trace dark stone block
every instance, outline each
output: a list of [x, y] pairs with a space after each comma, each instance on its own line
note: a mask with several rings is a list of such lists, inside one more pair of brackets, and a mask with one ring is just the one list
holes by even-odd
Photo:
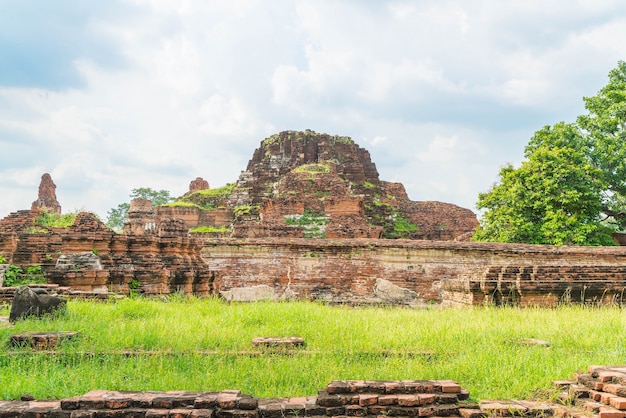
[[31, 316], [39, 317], [65, 308], [66, 302], [63, 298], [55, 295], [43, 294], [37, 294], [27, 286], [21, 286], [16, 290], [12, 304], [9, 319], [12, 322]]

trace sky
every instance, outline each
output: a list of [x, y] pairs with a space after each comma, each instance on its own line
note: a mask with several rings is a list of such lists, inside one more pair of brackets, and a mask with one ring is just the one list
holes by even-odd
[[42, 174], [50, 173], [57, 187], [56, 194], [64, 212], [83, 210], [95, 212], [104, 220], [108, 210], [128, 200], [133, 188], [148, 187], [180, 196], [188, 191], [190, 181], [201, 176], [214, 188], [236, 181], [262, 139], [284, 130], [306, 130], [350, 137], [369, 152], [383, 180], [403, 183], [412, 201], [446, 201], [476, 211], [477, 196], [492, 186], [502, 165], [520, 164], [525, 146], [537, 129], [563, 121], [572, 122], [585, 111], [582, 98], [595, 95], [608, 81], [608, 72], [626, 57], [626, 3], [622, 0], [218, 0], [112, 0], [93, 2], [78, 0], [0, 0], [0, 219], [15, 210], [29, 209], [35, 199]]

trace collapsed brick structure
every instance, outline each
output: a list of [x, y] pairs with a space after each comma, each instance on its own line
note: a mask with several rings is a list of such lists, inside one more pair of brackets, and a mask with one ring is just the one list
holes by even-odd
[[[286, 131], [263, 140], [236, 184], [212, 190], [202, 178], [192, 181], [184, 201], [192, 205], [153, 207], [149, 200], [134, 199], [122, 234], [116, 234], [92, 215], [81, 213], [70, 228], [45, 228], [35, 224], [41, 208], [60, 208], [54, 192], [56, 187], [47, 173], [42, 177], [36, 209], [15, 212], [0, 221], [0, 254], [11, 263], [24, 267], [34, 264], [43, 266], [48, 282], [82, 291], [101, 293], [111, 290], [126, 293], [135, 288], [149, 294], [179, 291], [201, 295], [218, 294], [229, 300], [285, 299], [298, 298], [343, 303], [382, 303], [414, 305], [419, 303], [552, 305], [563, 302], [624, 303], [626, 252], [621, 248], [579, 248], [463, 242], [478, 223], [473, 212], [440, 202], [411, 202], [401, 184], [381, 181], [368, 153], [348, 138], [310, 132]], [[201, 238], [187, 230], [206, 224], [219, 229], [222, 238]], [[85, 254], [95, 255], [99, 262], [90, 267], [78, 261]], [[388, 235], [410, 239], [379, 239]]]
[[[75, 223], [69, 228], [39, 228], [34, 232], [27, 229], [35, 219], [30, 211], [23, 211], [20, 217], [16, 214], [7, 218], [13, 222], [13, 226], [0, 233], [0, 253], [11, 263], [25, 267], [36, 264], [42, 267], [49, 282], [81, 291], [100, 293], [112, 292], [129, 293], [131, 287], [147, 294], [166, 294], [178, 291], [200, 295], [208, 295], [212, 274], [200, 256], [201, 242], [189, 236], [183, 222], [182, 229], [180, 220], [163, 219], [150, 234], [118, 234], [107, 227], [92, 214], [83, 212], [77, 215]], [[85, 259], [84, 254], [97, 258], [100, 263], [82, 264], [76, 260]]]
[[260, 399], [232, 390], [211, 393], [176, 391], [164, 392], [123, 392], [100, 390], [93, 391], [81, 396], [50, 402], [0, 401], [0, 416], [18, 416], [93, 417], [104, 416], [197, 417], [282, 418], [286, 417], [341, 416], [363, 417], [370, 416], [418, 416], [422, 417], [443, 416], [466, 416], [470, 413], [477, 417], [482, 415], [478, 405], [462, 405], [463, 401], [469, 397], [469, 393], [461, 388], [456, 382], [443, 380], [407, 380], [403, 381], [333, 381], [316, 396], [280, 399]]
[[[306, 237], [307, 226], [287, 224], [285, 217], [303, 215], [308, 211], [326, 215], [328, 222], [321, 235], [330, 238], [396, 238], [448, 240], [467, 239], [478, 225], [476, 215], [471, 211], [451, 204], [439, 202], [414, 202], [409, 199], [402, 184], [382, 181], [368, 151], [360, 147], [349, 137], [321, 134], [308, 130], [303, 132], [285, 131], [269, 137], [262, 141], [236, 182], [219, 189], [209, 190], [198, 177], [190, 186], [190, 192], [178, 199], [179, 203], [156, 209], [156, 216], [182, 217], [189, 227], [206, 226], [231, 229], [229, 236], [243, 238], [282, 237]], [[190, 209], [190, 203], [197, 208]]]
[[32, 203], [31, 210], [45, 210], [52, 213], [61, 213], [61, 207], [56, 196], [56, 187], [49, 173], [46, 173], [42, 175], [39, 187], [38, 196], [37, 200]]
[[553, 417], [588, 418], [626, 418], [626, 366], [589, 366], [588, 373], [577, 373], [572, 381], [553, 381], [554, 386], [562, 391], [558, 402], [531, 400], [482, 400], [475, 402], [469, 400], [470, 394], [455, 381], [447, 380], [344, 380], [331, 382], [315, 396], [265, 399], [243, 394], [237, 390], [225, 390], [218, 392], [169, 391], [165, 392], [126, 392], [110, 390], [94, 390], [84, 395], [53, 401], [24, 400], [20, 401], [0, 401], [0, 417], [57, 417], [61, 418], [82, 417], [146, 417], [267, 418], [304, 417], [435, 417], [481, 418], [494, 417], [519, 417], [540, 418]]

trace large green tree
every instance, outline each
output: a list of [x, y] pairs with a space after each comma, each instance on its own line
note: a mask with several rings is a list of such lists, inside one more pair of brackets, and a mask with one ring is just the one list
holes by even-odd
[[580, 116], [576, 123], [567, 124], [562, 122], [537, 131], [525, 149], [524, 160], [519, 168], [509, 165], [501, 169], [498, 182], [487, 192], [479, 195], [477, 207], [482, 210], [481, 225], [473, 239], [484, 241], [510, 242], [565, 245], [612, 245], [611, 232], [623, 230], [626, 225], [626, 63], [620, 61], [617, 67], [609, 73], [609, 83], [594, 97], [584, 98], [587, 115]]
[[589, 155], [593, 165], [600, 169], [606, 185], [604, 192], [603, 211], [608, 221], [621, 230], [626, 229], [626, 62], [620, 61], [615, 69], [610, 71], [608, 84], [600, 90], [596, 96], [583, 98], [588, 114], [578, 117], [578, 124], [589, 139], [593, 146]]
[[[133, 189], [130, 194], [130, 199], [141, 198], [151, 200], [153, 208], [154, 207], [165, 204], [170, 202], [174, 199], [167, 190], [159, 190], [159, 191], [149, 188], [141, 188]], [[106, 224], [108, 227], [118, 231], [122, 229], [128, 216], [128, 212], [130, 208], [130, 204], [125, 202], [120, 204], [115, 208], [113, 208], [107, 212], [107, 220]]]

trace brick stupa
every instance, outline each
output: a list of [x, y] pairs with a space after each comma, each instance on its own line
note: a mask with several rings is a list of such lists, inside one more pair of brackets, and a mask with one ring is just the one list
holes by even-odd
[[46, 173], [42, 175], [39, 187], [37, 200], [33, 202], [31, 208], [33, 211], [40, 210], [48, 211], [46, 212], [61, 214], [61, 206], [58, 201], [56, 195], [56, 187], [49, 173]]

